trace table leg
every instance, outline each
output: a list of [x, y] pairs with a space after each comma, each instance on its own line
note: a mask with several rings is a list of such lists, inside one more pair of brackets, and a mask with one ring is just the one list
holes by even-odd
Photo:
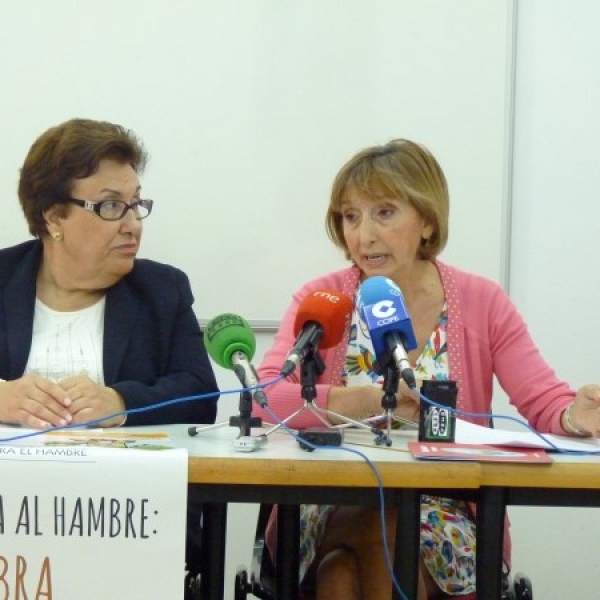
[[478, 600], [501, 600], [501, 586], [503, 562], [503, 548], [504, 526], [506, 511], [506, 494], [502, 487], [480, 487], [477, 504], [476, 553], [476, 596]]
[[401, 600], [405, 598], [409, 600], [416, 600], [417, 596], [420, 549], [420, 492], [412, 489], [398, 489], [399, 501], [397, 508], [397, 519], [394, 564], [394, 570], [397, 581], [405, 596], [401, 596], [394, 586], [393, 595], [393, 600]]
[[227, 527], [227, 503], [212, 503], [208, 502], [203, 505], [202, 543], [203, 567], [201, 579], [201, 596], [207, 600], [223, 600], [224, 596], [225, 564], [226, 535]]
[[277, 519], [277, 548], [276, 571], [276, 599], [281, 600], [297, 598], [298, 594], [300, 527], [300, 505], [279, 504]]

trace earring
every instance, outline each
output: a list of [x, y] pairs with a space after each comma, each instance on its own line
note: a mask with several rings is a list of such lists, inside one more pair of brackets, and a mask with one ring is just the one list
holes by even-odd
[[56, 231], [51, 233], [51, 237], [56, 241], [62, 241], [63, 237], [63, 236], [62, 232]]

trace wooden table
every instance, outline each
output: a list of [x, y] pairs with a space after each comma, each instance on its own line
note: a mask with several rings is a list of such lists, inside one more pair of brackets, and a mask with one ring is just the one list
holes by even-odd
[[[298, 578], [299, 505], [303, 503], [379, 506], [380, 492], [377, 478], [365, 460], [355, 454], [336, 449], [320, 449], [312, 453], [300, 449], [296, 441], [287, 434], [280, 432], [273, 434], [266, 446], [252, 453], [240, 453], [232, 447], [238, 431], [234, 428], [207, 429], [195, 437], [189, 438], [186, 426], [169, 426], [169, 432], [177, 445], [189, 449], [189, 499], [204, 502], [206, 519], [204, 534], [210, 541], [211, 552], [205, 556], [208, 577], [202, 583], [204, 598], [223, 599], [227, 503], [279, 503], [279, 514], [277, 598], [293, 598], [297, 596]], [[418, 575], [420, 494], [424, 491], [458, 493], [465, 490], [477, 491], [481, 481], [481, 465], [471, 462], [425, 462], [415, 460], [405, 449], [407, 439], [414, 439], [415, 433], [394, 432], [392, 448], [378, 447], [373, 443], [373, 435], [367, 432], [354, 432], [346, 437], [346, 441], [359, 439], [365, 446], [348, 446], [367, 455], [381, 477], [386, 506], [396, 506], [398, 510], [397, 545], [404, 551], [396, 553], [394, 564], [397, 578], [407, 598], [416, 598]], [[252, 548], [253, 540], [248, 539], [248, 548]], [[402, 598], [395, 591], [393, 598]]]
[[[296, 441], [284, 433], [273, 434], [266, 446], [252, 453], [241, 453], [232, 448], [238, 429], [227, 427], [206, 430], [196, 437], [188, 436], [188, 426], [175, 425], [160, 428], [168, 431], [175, 444], [189, 451], [189, 498], [205, 505], [204, 535], [209, 549], [205, 557], [207, 577], [202, 582], [204, 599], [219, 600], [223, 599], [227, 507], [228, 503], [278, 503], [280, 507], [278, 557], [277, 598], [295, 598], [298, 590], [298, 505], [304, 503], [349, 504], [379, 507], [380, 497], [378, 483], [372, 470], [362, 457], [335, 449], [321, 449], [311, 453], [300, 449]], [[395, 555], [394, 566], [398, 581], [408, 599], [416, 598], [419, 554], [419, 513], [421, 492], [432, 492], [465, 497], [477, 502], [477, 598], [484, 600], [501, 598], [502, 547], [504, 519], [507, 505], [568, 506], [600, 506], [600, 457], [581, 457], [553, 454], [554, 462], [547, 464], [518, 464], [485, 462], [417, 461], [405, 450], [407, 441], [415, 438], [415, 433], [393, 432], [392, 448], [377, 447], [369, 433], [354, 432], [346, 436], [346, 442], [358, 441], [365, 445], [348, 445], [367, 456], [381, 476], [385, 504], [398, 509], [397, 546], [403, 550]], [[252, 548], [253, 540], [248, 539], [248, 548]], [[394, 599], [402, 597], [394, 590]]]

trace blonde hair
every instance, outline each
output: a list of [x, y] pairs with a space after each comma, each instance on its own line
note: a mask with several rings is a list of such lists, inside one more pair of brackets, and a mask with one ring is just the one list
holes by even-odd
[[338, 173], [333, 183], [330, 201], [326, 217], [326, 228], [329, 236], [336, 245], [344, 250], [346, 257], [350, 258], [344, 236], [341, 209], [348, 188], [352, 187], [369, 195], [374, 199], [382, 193], [387, 197], [407, 200], [433, 229], [431, 237], [423, 240], [419, 249], [419, 258], [432, 259], [439, 255], [447, 243], [449, 214], [449, 197], [446, 179], [438, 162], [426, 148], [414, 142], [403, 139], [395, 139], [384, 145], [367, 148], [359, 152], [346, 163]]

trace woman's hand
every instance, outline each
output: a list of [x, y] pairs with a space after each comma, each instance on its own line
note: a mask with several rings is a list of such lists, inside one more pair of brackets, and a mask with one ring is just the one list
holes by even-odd
[[61, 427], [71, 423], [72, 417], [70, 410], [71, 402], [67, 392], [59, 385], [37, 374], [29, 374], [15, 380], [0, 382], [0, 422], [15, 424], [35, 429], [46, 429], [52, 427]]
[[[384, 393], [380, 386], [372, 385], [365, 385], [363, 386], [334, 386], [330, 388], [327, 399], [327, 409], [341, 415], [357, 420], [383, 414], [382, 402]], [[396, 407], [393, 413], [399, 417], [412, 420], [418, 420], [419, 408], [419, 399], [416, 393], [411, 390], [401, 381], [396, 397]], [[330, 418], [333, 423], [343, 422], [338, 419]]]
[[[418, 422], [419, 418], [420, 398], [417, 392], [410, 389], [402, 379], [399, 385], [399, 389], [396, 395], [397, 401], [397, 406], [393, 413], [398, 417]], [[417, 382], [419, 388], [421, 383]]]
[[[61, 388], [67, 393], [71, 401], [70, 409], [72, 417], [72, 424], [81, 424], [90, 421], [96, 421], [125, 410], [125, 404], [123, 398], [114, 389], [98, 384], [83, 373], [60, 381]], [[125, 420], [123, 414], [98, 423], [101, 427], [113, 427], [122, 425]]]
[[[596, 437], [600, 437], [600, 386], [594, 384], [590, 384], [582, 387], [578, 390], [572, 404], [562, 415], [562, 425], [565, 431], [577, 434], [577, 430], [589, 434]], [[567, 420], [567, 410], [569, 411]]]

